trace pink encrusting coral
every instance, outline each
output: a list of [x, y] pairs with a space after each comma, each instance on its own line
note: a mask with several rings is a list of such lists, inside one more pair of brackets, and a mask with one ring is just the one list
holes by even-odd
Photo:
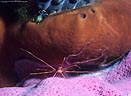
[[57, 78], [50, 78], [43, 80], [36, 86], [31, 86], [23, 88], [22, 90], [24, 90], [25, 91], [21, 92], [21, 87], [20, 89], [19, 87], [15, 89], [16, 88], [6, 88], [0, 89], [0, 96], [123, 96], [124, 94], [125, 93], [118, 90], [110, 84], [104, 82], [104, 81], [97, 79], [99, 78], [93, 77], [89, 77], [81, 76], [79, 77], [69, 79]]
[[[36, 88], [35, 86], [35, 90], [33, 90], [30, 92], [32, 93], [28, 92], [27, 91], [25, 95], [30, 96], [123, 96], [124, 93], [118, 90], [111, 85], [106, 83], [101, 80], [98, 80], [100, 79], [94, 77], [90, 77], [88, 78], [84, 76], [82, 76], [78, 77], [69, 79], [66, 79], [66, 80], [62, 78], [49, 78], [45, 80], [43, 80]], [[28, 95], [27, 93], [28, 93], [30, 94]]]
[[17, 87], [14, 87], [10, 88], [1, 88], [0, 91], [0, 96], [19, 96], [28, 89], [26, 88], [21, 88], [23, 87], [19, 88]]
[[23, 87], [1, 88], [0, 89], [0, 96], [131, 96], [131, 52], [129, 52], [128, 56], [124, 58], [123, 59], [120, 63], [121, 64], [117, 64], [110, 69], [109, 72], [105, 72], [101, 74], [98, 76], [93, 75], [91, 76], [84, 75], [76, 77], [68, 78], [67, 79], [55, 77], [49, 78], [42, 80], [33, 78], [26, 81], [25, 82], [23, 85]]
[[105, 74], [105, 80], [106, 80], [111, 83], [112, 83], [126, 79], [130, 77], [131, 77], [131, 53], [130, 51], [128, 55], [126, 58], [122, 58], [124, 59], [120, 62], [119, 66], [115, 66], [115, 68], [112, 68], [109, 72]]
[[122, 91], [128, 92], [131, 91], [131, 52], [129, 52], [128, 56], [124, 58], [123, 59], [120, 63], [119, 65], [114, 66], [114, 68], [112, 68], [109, 72], [105, 73], [104, 72], [103, 79], [104, 80], [112, 84], [117, 88]]

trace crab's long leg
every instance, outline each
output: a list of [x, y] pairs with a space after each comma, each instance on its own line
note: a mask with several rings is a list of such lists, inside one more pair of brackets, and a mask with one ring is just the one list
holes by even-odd
[[110, 65], [116, 62], [122, 58], [124, 57], [122, 56], [121, 56], [116, 59], [106, 64], [103, 62], [102, 62], [100, 66], [103, 67], [109, 66]]
[[22, 84], [23, 82], [31, 76], [39, 75], [52, 73], [55, 71], [53, 70], [54, 71], [44, 72], [32, 73], [31, 73], [25, 77], [24, 76], [24, 80], [23, 78], [22, 80], [18, 85]]
[[44, 74], [53, 73], [55, 71], [51, 71], [47, 72], [42, 72], [34, 73], [30, 73], [31, 76], [35, 75], [39, 75]]
[[95, 72], [87, 71], [65, 71], [63, 72], [72, 73], [93, 73]]
[[99, 59], [103, 57], [101, 55], [100, 57], [88, 60], [80, 61], [72, 63], [73, 64], [77, 65], [78, 64], [84, 64], [95, 61], [99, 60]]
[[63, 70], [71, 68], [76, 67], [80, 68], [80, 66], [75, 64], [75, 65], [70, 66], [65, 68], [63, 68]]
[[64, 77], [62, 78], [66, 78], [64, 74], [62, 72], [61, 75]]
[[56, 70], [53, 66], [49, 65], [48, 63], [41, 59], [36, 56], [30, 52], [22, 48], [21, 49], [21, 50], [26, 52], [32, 56], [37, 59], [51, 68], [51, 69]]
[[66, 59], [65, 57], [64, 57], [62, 62], [60, 66], [62, 69], [63, 67], [63, 65]]
[[54, 72], [56, 73], [52, 76], [55, 77], [57, 73], [58, 72]]

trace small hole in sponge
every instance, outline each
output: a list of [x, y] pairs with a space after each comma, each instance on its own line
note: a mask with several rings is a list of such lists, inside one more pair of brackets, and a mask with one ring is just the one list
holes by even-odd
[[90, 9], [92, 13], [96, 13], [97, 12], [93, 9]]
[[80, 17], [84, 19], [87, 17], [86, 14], [80, 14]]

